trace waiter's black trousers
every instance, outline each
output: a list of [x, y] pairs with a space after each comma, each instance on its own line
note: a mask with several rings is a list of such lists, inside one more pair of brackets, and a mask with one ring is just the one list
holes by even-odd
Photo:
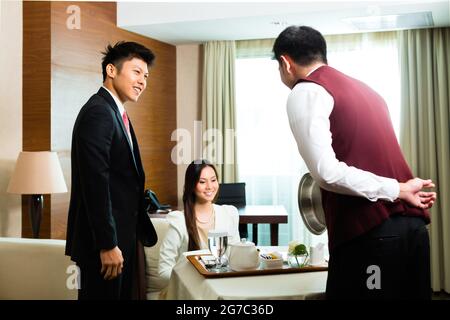
[[335, 248], [330, 255], [326, 294], [328, 299], [431, 299], [429, 235], [424, 222], [422, 218], [396, 215], [390, 218], [369, 232]]

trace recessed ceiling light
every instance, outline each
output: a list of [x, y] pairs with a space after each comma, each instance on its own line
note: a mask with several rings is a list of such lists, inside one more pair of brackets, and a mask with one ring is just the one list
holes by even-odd
[[281, 27], [288, 26], [288, 22], [284, 21], [271, 21], [270, 24], [276, 26], [280, 27], [281, 25]]
[[433, 18], [431, 12], [419, 12], [415, 13], [412, 13], [393, 15], [369, 16], [365, 17], [359, 17], [342, 19], [343, 22], [349, 23], [359, 30], [382, 30], [405, 29], [410, 29], [426, 27], [430, 27], [434, 26]]

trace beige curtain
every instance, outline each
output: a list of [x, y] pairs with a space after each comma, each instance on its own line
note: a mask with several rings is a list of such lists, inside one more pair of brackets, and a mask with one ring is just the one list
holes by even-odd
[[438, 28], [434, 29], [408, 30], [399, 32], [399, 47], [401, 66], [402, 89], [401, 144], [408, 162], [411, 166], [414, 174], [424, 178], [432, 178], [437, 184], [438, 201], [430, 211], [432, 221], [430, 227], [431, 249], [432, 285], [434, 291], [444, 290], [450, 293], [450, 153], [450, 131], [449, 127], [450, 119], [450, 57], [450, 28]]
[[236, 130], [235, 91], [235, 65], [236, 49], [234, 41], [214, 41], [204, 44], [204, 57], [202, 99], [202, 117], [204, 137], [203, 157], [215, 164], [221, 181], [226, 183], [237, 182], [237, 158], [235, 134]]
[[[367, 47], [372, 47], [379, 46], [380, 44], [385, 46], [390, 43], [393, 43], [397, 41], [397, 33], [393, 31], [391, 32], [384, 32], [362, 33], [338, 35], [326, 35], [324, 36], [326, 40], [328, 53], [332, 53], [336, 52], [343, 53]], [[244, 40], [236, 41], [236, 58], [249, 58], [270, 57], [274, 56], [272, 50], [275, 39], [257, 39], [255, 40]]]
[[272, 50], [275, 39], [257, 39], [255, 40], [244, 40], [236, 41], [236, 58], [253, 58], [270, 57], [273, 55]]

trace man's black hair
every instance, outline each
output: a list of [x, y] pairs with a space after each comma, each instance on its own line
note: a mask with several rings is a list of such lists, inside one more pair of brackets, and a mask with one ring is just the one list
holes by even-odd
[[111, 63], [120, 70], [123, 62], [136, 58], [140, 59], [147, 63], [148, 66], [151, 66], [155, 58], [155, 56], [151, 50], [140, 44], [135, 42], [131, 42], [119, 41], [114, 46], [108, 45], [105, 52], [101, 52], [104, 56], [102, 61], [102, 65], [103, 81], [105, 81], [107, 75], [106, 70], [106, 66]]
[[281, 63], [281, 55], [288, 55], [298, 64], [302, 66], [306, 66], [316, 61], [327, 63], [326, 51], [326, 41], [320, 32], [310, 27], [304, 26], [290, 26], [280, 33], [280, 34], [275, 41], [273, 48], [274, 58]]

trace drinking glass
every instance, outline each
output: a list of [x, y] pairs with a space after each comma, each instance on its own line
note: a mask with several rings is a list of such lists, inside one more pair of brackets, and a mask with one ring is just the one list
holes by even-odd
[[220, 272], [222, 268], [222, 258], [225, 253], [227, 249], [228, 243], [228, 233], [221, 231], [212, 230], [208, 232], [208, 246], [212, 254], [215, 258], [216, 262], [215, 261], [215, 266], [212, 271]]

